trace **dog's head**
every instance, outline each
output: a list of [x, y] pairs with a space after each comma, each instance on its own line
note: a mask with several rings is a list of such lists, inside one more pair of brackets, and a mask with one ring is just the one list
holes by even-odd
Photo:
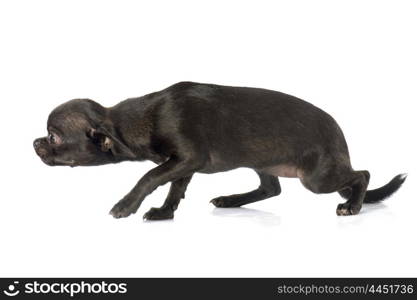
[[108, 110], [92, 100], [86, 99], [77, 99], [66, 102], [54, 109], [49, 116], [47, 124], [48, 136], [36, 139], [33, 144], [36, 152], [43, 162], [51, 166], [61, 165], [66, 166], [90, 166], [111, 163], [134, 157], [134, 155], [125, 144], [120, 141], [115, 132], [114, 126], [109, 118], [109, 114]]

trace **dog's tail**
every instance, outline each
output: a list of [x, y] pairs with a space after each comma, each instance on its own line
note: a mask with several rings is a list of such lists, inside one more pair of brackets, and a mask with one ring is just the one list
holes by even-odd
[[407, 177], [407, 174], [400, 174], [396, 176], [395, 176], [390, 182], [383, 186], [377, 189], [367, 191], [363, 202], [366, 203], [375, 203], [383, 200], [387, 198], [397, 191], [401, 186], [404, 182]]

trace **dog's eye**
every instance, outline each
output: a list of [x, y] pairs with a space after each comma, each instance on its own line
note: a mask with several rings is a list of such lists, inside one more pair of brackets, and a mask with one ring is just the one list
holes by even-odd
[[57, 142], [57, 138], [55, 134], [51, 133], [49, 133], [48, 138], [48, 139], [51, 144], [55, 144]]

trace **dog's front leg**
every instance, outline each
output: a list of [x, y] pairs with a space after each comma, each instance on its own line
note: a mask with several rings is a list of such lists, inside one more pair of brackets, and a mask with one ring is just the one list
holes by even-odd
[[190, 181], [192, 176], [187, 177], [178, 179], [172, 182], [168, 195], [164, 203], [161, 207], [157, 208], [153, 207], [142, 217], [146, 220], [161, 220], [172, 219], [174, 216], [174, 212], [177, 208], [181, 199], [185, 197], [185, 192], [188, 185]]
[[118, 218], [126, 217], [132, 214], [136, 213], [142, 202], [147, 195], [151, 193], [159, 186], [171, 181], [189, 176], [199, 169], [199, 163], [191, 159], [187, 159], [171, 158], [166, 162], [151, 170], [143, 176], [132, 190], [121, 200], [113, 207], [110, 213], [113, 217]]

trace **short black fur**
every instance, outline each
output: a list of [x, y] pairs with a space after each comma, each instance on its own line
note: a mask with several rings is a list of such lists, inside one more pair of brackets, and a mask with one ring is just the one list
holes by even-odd
[[161, 91], [137, 98], [128, 99], [110, 108], [106, 108], [89, 99], [77, 99], [64, 103], [53, 110], [48, 119], [48, 136], [34, 140], [34, 146], [37, 153], [47, 165], [90, 166], [127, 161], [151, 160], [159, 165], [143, 176], [132, 190], [112, 208], [111, 213], [115, 218], [126, 217], [137, 211], [145, 197], [159, 186], [171, 182], [171, 188], [165, 202], [161, 208], [153, 208], [143, 216], [147, 220], [171, 219], [194, 173], [215, 173], [243, 167], [254, 169], [260, 178], [260, 188], [247, 193], [215, 198], [211, 202], [218, 207], [237, 207], [278, 195], [282, 191], [277, 177], [298, 177], [305, 187], [315, 193], [329, 193], [338, 191], [347, 201], [339, 205], [336, 211], [338, 215], [353, 215], [359, 212], [363, 203], [380, 201], [395, 192], [405, 180], [405, 175], [399, 175], [386, 185], [376, 190], [367, 191], [370, 175], [368, 171], [356, 171], [352, 169], [347, 144], [340, 128], [331, 116], [313, 105], [290, 95], [266, 89], [224, 86], [189, 82], [180, 82]]

